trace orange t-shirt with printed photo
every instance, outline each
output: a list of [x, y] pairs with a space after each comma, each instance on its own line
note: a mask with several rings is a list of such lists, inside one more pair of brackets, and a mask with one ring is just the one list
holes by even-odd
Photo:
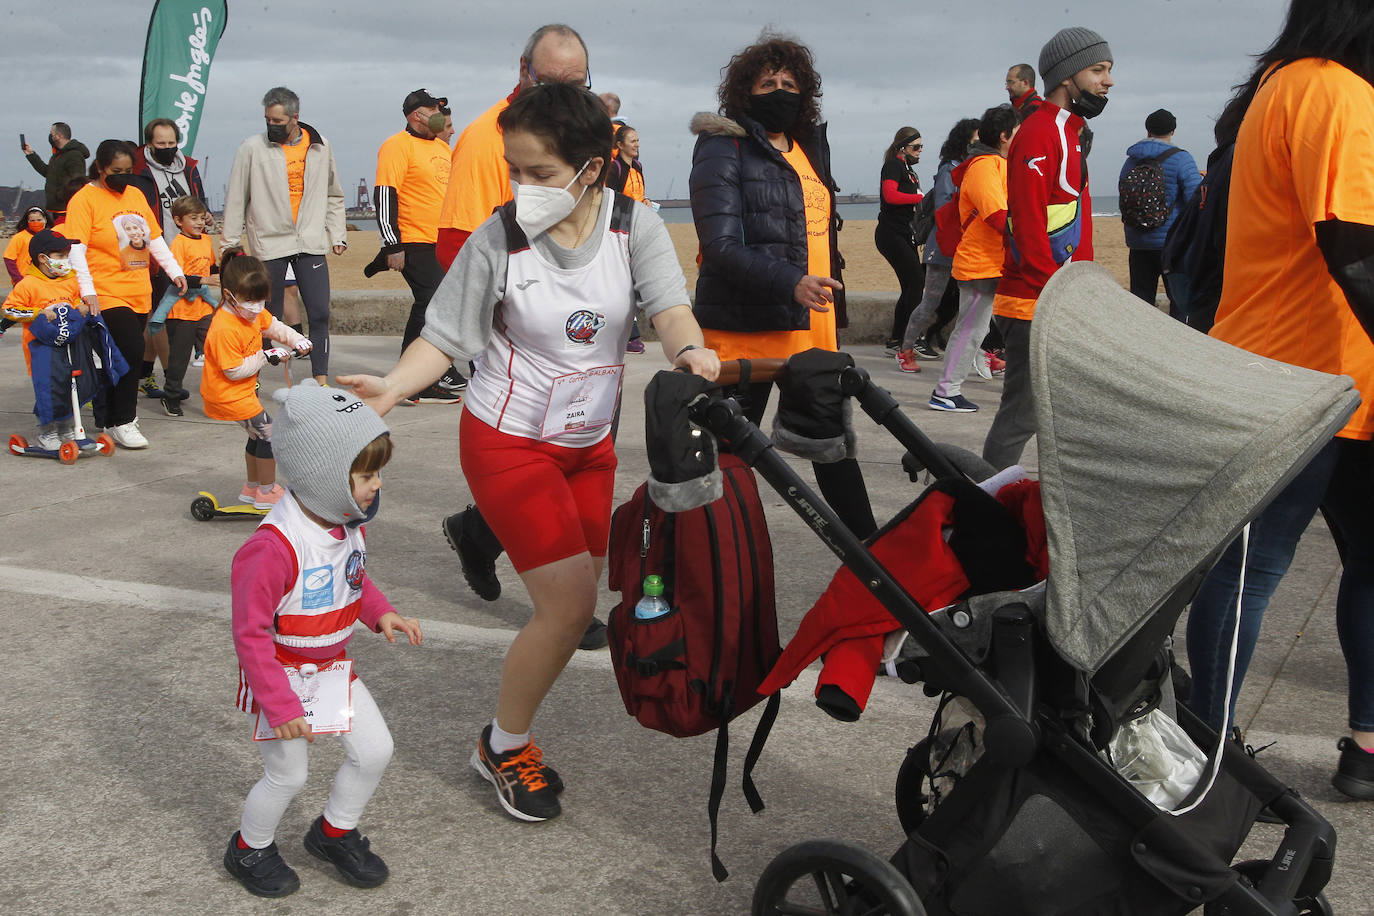
[[[215, 263], [214, 245], [209, 235], [203, 234], [194, 240], [184, 233], [180, 233], [170, 244], [169, 249], [186, 274], [201, 277], [203, 282], [210, 277], [211, 266]], [[211, 313], [212, 307], [194, 291], [188, 291], [188, 295], [177, 300], [167, 315], [168, 320], [197, 321]]]
[[62, 235], [86, 245], [86, 260], [102, 308], [124, 306], [142, 315], [151, 312], [150, 243], [163, 235], [142, 193], [131, 186], [119, 194], [94, 184], [87, 184], [70, 199]]
[[1256, 94], [1243, 121], [1235, 148], [1230, 187], [1223, 291], [1211, 335], [1256, 354], [1316, 370], [1353, 377], [1363, 402], [1339, 436], [1367, 440], [1374, 434], [1374, 345], [1350, 308], [1316, 243], [1315, 224], [1334, 220], [1374, 227], [1374, 86], [1339, 64], [1310, 58], [1296, 61], [1273, 72]]
[[246, 321], [230, 308], [224, 307], [216, 311], [205, 340], [205, 362], [200, 385], [200, 391], [206, 416], [215, 419], [236, 421], [249, 419], [263, 412], [263, 407], [256, 394], [257, 379], [254, 374], [238, 380], [229, 379], [224, 370], [237, 368], [250, 356], [262, 349], [262, 334], [273, 322], [273, 316], [265, 310], [259, 313], [253, 321]]
[[50, 278], [35, 271], [26, 275], [14, 287], [4, 301], [3, 308], [26, 311], [30, 317], [13, 319], [23, 323], [22, 348], [27, 370], [31, 376], [31, 356], [29, 345], [34, 338], [28, 325], [38, 313], [49, 306], [65, 305], [74, 307], [81, 302], [79, 285], [74, 273], [62, 278]]
[[[739, 332], [714, 329], [702, 329], [706, 346], [716, 351], [720, 359], [759, 358], [783, 358], [813, 348], [833, 351], [838, 350], [835, 308], [832, 302], [825, 312], [810, 311], [810, 329], [784, 331], [780, 330]], [[826, 278], [831, 275], [831, 259], [830, 246], [831, 200], [829, 190], [819, 177], [799, 145], [794, 142], [789, 150], [781, 154], [800, 178], [803, 195], [808, 257], [807, 274]]]
[[303, 197], [305, 181], [306, 156], [312, 142], [311, 133], [305, 128], [301, 126], [301, 137], [295, 145], [281, 144], [286, 160], [286, 171], [293, 221], [297, 220], [301, 201]]
[[375, 185], [392, 187], [397, 193], [397, 219], [401, 243], [437, 243], [440, 214], [448, 185], [451, 163], [451, 151], [447, 144], [438, 138], [422, 139], [405, 130], [387, 138], [379, 149]]

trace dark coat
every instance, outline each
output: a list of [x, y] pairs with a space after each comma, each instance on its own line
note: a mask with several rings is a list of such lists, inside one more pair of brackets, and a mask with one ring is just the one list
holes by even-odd
[[[800, 330], [810, 328], [810, 310], [794, 300], [795, 285], [808, 273], [807, 241], [802, 184], [781, 153], [771, 145], [762, 126], [747, 117], [736, 120], [702, 112], [693, 118], [692, 130], [697, 137], [689, 186], [701, 257], [694, 312], [701, 327], [731, 331]], [[832, 216], [830, 234], [832, 278], [840, 281], [843, 262], [837, 247], [837, 233], [843, 223], [834, 211], [836, 186], [831, 171], [826, 129], [822, 123], [810, 137], [796, 139], [821, 181], [830, 188]], [[843, 290], [835, 291], [837, 327], [848, 327]]]
[[46, 208], [51, 212], [64, 212], [66, 208], [62, 190], [72, 178], [81, 177], [86, 174], [86, 160], [90, 155], [88, 148], [79, 141], [72, 139], [62, 149], [55, 152], [46, 164], [36, 152], [28, 154], [27, 159], [36, 171], [45, 177], [45, 196]]

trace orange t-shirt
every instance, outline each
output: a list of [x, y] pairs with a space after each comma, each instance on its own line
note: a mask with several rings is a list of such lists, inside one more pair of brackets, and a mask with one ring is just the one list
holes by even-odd
[[1274, 72], [1256, 94], [1243, 121], [1235, 148], [1230, 188], [1223, 291], [1211, 335], [1253, 353], [1324, 372], [1349, 374], [1362, 394], [1362, 404], [1338, 436], [1369, 440], [1374, 433], [1374, 345], [1356, 318], [1316, 244], [1314, 224], [1334, 219], [1374, 227], [1374, 86], [1339, 64], [1310, 58], [1294, 62]]
[[959, 190], [959, 217], [961, 225], [968, 223], [953, 258], [951, 275], [957, 280], [991, 279], [1002, 276], [1004, 257], [1004, 234], [986, 222], [986, 218], [1007, 209], [1007, 161], [999, 155], [985, 154], [976, 157], [966, 168]]
[[[721, 359], [757, 358], [784, 358], [812, 347], [832, 351], [838, 350], [835, 308], [832, 303], [826, 312], [810, 311], [810, 329], [788, 331], [756, 331], [746, 332], [703, 329], [706, 346], [715, 350]], [[799, 177], [802, 186], [807, 237], [808, 274], [823, 277], [831, 276], [830, 238], [831, 202], [829, 190], [821, 180], [798, 144], [794, 143], [783, 156]]]
[[451, 168], [449, 145], [436, 137], [424, 140], [404, 130], [387, 139], [379, 149], [375, 185], [393, 187], [397, 193], [397, 217], [401, 243], [433, 243], [437, 242], [440, 212], [443, 206]]
[[27, 275], [32, 263], [28, 247], [33, 235], [28, 229], [21, 229], [13, 235], [3, 254], [3, 259], [15, 261], [21, 277]]
[[494, 105], [467, 126], [459, 136], [451, 155], [451, 169], [438, 224], [438, 228], [449, 228], [472, 232], [491, 215], [494, 209], [512, 198], [508, 168], [505, 161], [503, 138], [496, 122], [499, 115], [510, 103], [509, 97]]
[[3, 303], [3, 308], [27, 311], [30, 315], [28, 319], [18, 318], [12, 319], [23, 322], [22, 349], [27, 369], [31, 375], [31, 355], [28, 343], [34, 338], [29, 328], [32, 317], [45, 308], [59, 305], [76, 306], [81, 300], [79, 285], [74, 273], [62, 278], [54, 279], [35, 271], [25, 275], [14, 287]]
[[306, 157], [312, 142], [312, 137], [308, 130], [302, 127], [300, 140], [294, 145], [280, 144], [286, 159], [286, 169], [293, 221], [298, 218], [300, 204], [304, 193], [305, 179]]
[[149, 244], [163, 234], [142, 193], [131, 186], [119, 194], [94, 184], [87, 184], [70, 199], [62, 235], [85, 244], [87, 264], [102, 308], [124, 306], [142, 315], [151, 311], [151, 284], [149, 267], [152, 261]]
[[[192, 239], [185, 233], [180, 233], [169, 245], [170, 250], [186, 274], [202, 277], [202, 282], [210, 277], [210, 270], [215, 261], [213, 241], [209, 235], [203, 234], [198, 239]], [[188, 293], [187, 297], [179, 299], [168, 313], [167, 319], [197, 321], [209, 314], [213, 308], [198, 295]]]
[[264, 410], [256, 394], [257, 378], [251, 375], [239, 380], [230, 380], [224, 370], [238, 367], [250, 356], [262, 349], [262, 334], [272, 324], [273, 316], [264, 309], [253, 322], [246, 321], [230, 308], [221, 308], [216, 311], [205, 340], [205, 361], [200, 387], [204, 411], [208, 418], [234, 421], [250, 419]]
[[640, 171], [627, 165], [628, 171], [623, 192], [625, 196], [641, 202], [645, 201], [645, 193], [644, 178]]

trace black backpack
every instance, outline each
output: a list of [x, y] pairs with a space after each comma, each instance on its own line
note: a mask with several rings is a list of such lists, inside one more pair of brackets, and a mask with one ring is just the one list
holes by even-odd
[[932, 190], [924, 195], [921, 201], [914, 207], [911, 225], [913, 239], [916, 246], [926, 244], [935, 225], [935, 211], [934, 202], [935, 196]]
[[1205, 331], [1209, 329], [1221, 295], [1224, 267], [1229, 189], [1234, 143], [1212, 152], [1208, 160], [1206, 172], [1200, 184], [1183, 208], [1169, 232], [1162, 250], [1162, 267], [1174, 304], [1187, 318], [1188, 324]]
[[1151, 230], [1163, 226], [1169, 214], [1167, 177], [1162, 165], [1167, 158], [1180, 151], [1176, 146], [1154, 157], [1140, 161], [1127, 170], [1120, 178], [1118, 188], [1121, 219], [1125, 225], [1142, 230]]

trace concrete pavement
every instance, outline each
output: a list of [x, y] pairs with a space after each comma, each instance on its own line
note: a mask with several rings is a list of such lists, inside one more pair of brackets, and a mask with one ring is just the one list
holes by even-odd
[[[917, 689], [880, 679], [865, 717], [853, 726], [834, 722], [811, 703], [814, 668], [785, 693], [781, 716], [755, 775], [768, 809], [752, 816], [739, 791], [738, 774], [756, 711], [736, 726], [719, 850], [733, 876], [718, 886], [708, 871], [706, 802], [713, 737], [678, 740], [645, 730], [623, 713], [606, 652], [579, 652], [536, 720], [535, 735], [568, 784], [561, 819], [533, 827], [509, 820], [466, 762], [477, 733], [491, 715], [504, 647], [528, 615], [525, 593], [507, 563], [500, 564], [503, 597], [487, 604], [468, 592], [438, 528], [441, 517], [470, 501], [457, 465], [457, 408], [398, 408], [388, 418], [397, 444], [377, 521], [369, 527], [370, 573], [399, 609], [424, 620], [426, 643], [415, 649], [360, 632], [352, 649], [396, 740], [396, 755], [361, 825], [392, 869], [391, 881], [375, 891], [355, 891], [303, 851], [300, 838], [322, 805], [342, 753], [336, 740], [316, 741], [310, 782], [283, 821], [278, 843], [303, 880], [299, 893], [276, 904], [253, 899], [224, 873], [219, 860], [260, 766], [245, 717], [233, 709], [235, 673], [227, 591], [230, 557], [252, 528], [250, 521], [193, 522], [187, 507], [200, 488], [229, 498], [242, 483], [242, 433], [231, 424], [206, 420], [193, 396], [182, 419], [164, 418], [156, 401], [140, 405], [151, 448], [62, 466], [50, 460], [9, 457], [0, 552], [0, 589], [6, 633], [5, 790], [0, 796], [0, 909], [15, 913], [339, 912], [366, 907], [377, 913], [739, 914], [748, 912], [754, 880], [778, 851], [806, 839], [835, 836], [888, 856], [901, 840], [891, 790], [906, 747], [925, 735], [934, 704]], [[1328, 785], [1345, 719], [1345, 673], [1334, 631], [1335, 549], [1320, 522], [1309, 531], [1269, 614], [1241, 704], [1240, 720], [1267, 766], [1296, 787], [1336, 824], [1341, 840], [1329, 896], [1337, 913], [1368, 913], [1374, 804], [1348, 801]], [[857, 346], [853, 352], [931, 437], [978, 450], [994, 412], [1001, 383], [968, 383], [964, 393], [984, 409], [967, 416], [925, 410], [937, 362], [917, 376], [902, 376], [877, 346]], [[781, 630], [789, 636], [837, 567], [833, 558], [771, 491], [764, 491], [776, 557]], [[879, 518], [890, 517], [919, 492], [902, 473], [897, 443], [859, 416], [860, 454]], [[646, 356], [630, 356], [616, 501], [625, 499], [646, 474], [640, 390], [664, 360], [652, 345]], [[14, 335], [0, 343], [0, 402], [7, 432], [30, 433], [32, 396]], [[396, 337], [335, 337], [333, 371], [385, 371], [397, 355]], [[1257, 824], [1244, 854], [1267, 857], [1278, 843], [1278, 829]], [[281, 369], [263, 372], [264, 391], [280, 385]], [[614, 597], [603, 589], [598, 613], [604, 618]]]

